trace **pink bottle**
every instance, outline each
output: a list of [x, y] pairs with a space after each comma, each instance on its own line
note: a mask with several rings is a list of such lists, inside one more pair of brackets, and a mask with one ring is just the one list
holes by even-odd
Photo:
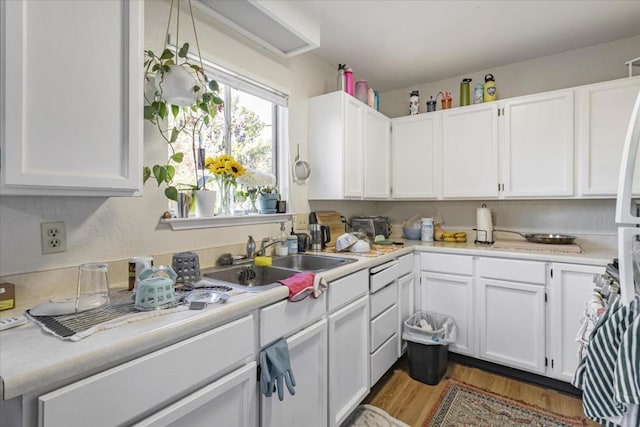
[[347, 66], [344, 71], [345, 78], [346, 88], [345, 87], [346, 92], [352, 96], [354, 96], [354, 89], [353, 72], [351, 68]]

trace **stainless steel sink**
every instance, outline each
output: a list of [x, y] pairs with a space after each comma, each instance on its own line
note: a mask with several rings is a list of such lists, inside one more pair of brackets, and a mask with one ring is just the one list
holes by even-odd
[[[279, 285], [277, 281], [290, 277], [298, 272], [292, 269], [276, 267], [260, 267], [253, 265], [243, 265], [224, 269], [216, 270], [209, 272], [204, 272], [204, 276], [211, 279], [227, 282], [242, 288], [248, 288], [265, 287], [269, 285], [274, 285], [267, 288]], [[265, 288], [260, 290], [267, 290]]]
[[278, 257], [273, 259], [273, 266], [281, 267], [301, 271], [319, 272], [342, 266], [357, 261], [356, 259], [352, 258], [335, 257], [310, 254], [293, 254], [283, 257]]

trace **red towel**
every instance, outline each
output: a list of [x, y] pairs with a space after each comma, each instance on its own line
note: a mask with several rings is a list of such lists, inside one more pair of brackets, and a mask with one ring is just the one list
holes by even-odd
[[297, 273], [285, 279], [278, 281], [289, 288], [289, 300], [293, 302], [300, 301], [314, 292], [314, 282], [315, 274], [308, 272], [300, 272], [302, 273]]

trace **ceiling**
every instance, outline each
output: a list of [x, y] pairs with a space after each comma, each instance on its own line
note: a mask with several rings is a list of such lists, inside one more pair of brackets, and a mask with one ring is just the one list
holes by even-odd
[[526, 0], [516, 1], [477, 0], [473, 1], [381, 0], [308, 0], [296, 2], [296, 6], [321, 20], [321, 46], [312, 53], [331, 65], [346, 63], [351, 66], [357, 79], [366, 78], [371, 86], [380, 91], [387, 91], [505, 65], [516, 62], [607, 42], [640, 34], [640, 1]]

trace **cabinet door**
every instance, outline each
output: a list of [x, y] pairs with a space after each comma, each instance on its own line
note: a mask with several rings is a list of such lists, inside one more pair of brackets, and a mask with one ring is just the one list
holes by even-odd
[[[38, 1], [3, 2], [2, 36], [3, 40], [1, 99], [3, 115], [1, 130], [2, 159], [0, 189], [3, 194], [34, 195], [75, 195], [84, 196], [139, 195], [142, 187], [143, 109], [142, 77], [143, 53], [143, 1], [74, 2], [53, 0], [44, 2]], [[94, 52], [90, 59], [76, 52]]]
[[593, 292], [593, 274], [603, 274], [606, 267], [555, 263], [552, 267], [553, 271], [550, 288], [549, 303], [549, 350], [551, 375], [556, 378], [568, 382], [572, 381], [578, 362], [578, 344], [575, 339], [581, 320], [584, 314], [584, 307], [586, 299]]
[[368, 304], [369, 296], [364, 296], [345, 307], [328, 316], [329, 328], [329, 426], [334, 427], [340, 425], [369, 392], [369, 364], [368, 337], [369, 323]]
[[324, 319], [295, 334], [287, 339], [290, 357], [290, 361], [296, 384], [295, 389], [295, 395], [291, 396], [286, 389], [284, 401], [280, 401], [275, 394], [268, 398], [261, 394], [261, 426], [268, 427], [292, 426], [303, 424], [310, 427], [327, 427], [327, 398], [328, 394], [327, 385], [327, 320]]
[[[353, 97], [344, 95], [344, 141], [343, 139], [344, 160], [343, 168], [344, 172], [344, 197], [361, 198], [364, 192], [364, 171], [363, 167], [364, 155], [364, 137], [363, 133], [364, 119], [364, 104]], [[324, 162], [332, 162], [331, 152], [325, 152]]]
[[217, 381], [193, 393], [140, 422], [132, 425], [136, 427], [156, 426], [195, 427], [207, 427], [213, 424], [227, 427], [257, 427], [257, 409], [256, 392], [257, 388], [255, 379], [257, 371], [255, 362], [251, 362], [244, 367], [237, 370]]
[[574, 156], [573, 91], [568, 90], [539, 95], [523, 97], [504, 102], [504, 135], [502, 147], [502, 153], [504, 197], [542, 196], [573, 196], [573, 162]]
[[[404, 323], [414, 312], [414, 284], [415, 282], [413, 273], [402, 276], [398, 280], [398, 294], [399, 316], [399, 327], [400, 335], [402, 334]], [[400, 339], [399, 341], [398, 354], [399, 358], [406, 349], [406, 341]]]
[[443, 198], [477, 198], [498, 197], [498, 148], [497, 125], [497, 105], [493, 103], [446, 110], [442, 111], [442, 138]]
[[479, 343], [480, 351], [479, 356], [483, 359], [497, 363], [541, 374], [545, 374], [545, 317], [544, 286], [485, 279], [480, 278], [478, 282], [478, 299]]
[[421, 272], [420, 289], [420, 310], [440, 313], [452, 317], [456, 325], [457, 331], [456, 343], [449, 345], [449, 351], [473, 356], [477, 353], [474, 348], [473, 333], [473, 282], [473, 277], [425, 272]]
[[[640, 77], [635, 77], [581, 87], [576, 90], [576, 145], [578, 152], [577, 160], [578, 180], [578, 194], [582, 196], [615, 196], [617, 191], [618, 178], [623, 147], [631, 114], [640, 86]], [[640, 158], [639, 156], [634, 178], [634, 194], [640, 194]]]
[[441, 174], [441, 164], [440, 125], [441, 113], [432, 113], [392, 119], [391, 167], [392, 185], [392, 199], [434, 199], [440, 196], [442, 183]]
[[367, 107], [363, 107], [364, 115], [364, 136], [363, 140], [364, 146], [364, 197], [372, 199], [388, 199], [390, 194], [390, 120], [379, 112]]

